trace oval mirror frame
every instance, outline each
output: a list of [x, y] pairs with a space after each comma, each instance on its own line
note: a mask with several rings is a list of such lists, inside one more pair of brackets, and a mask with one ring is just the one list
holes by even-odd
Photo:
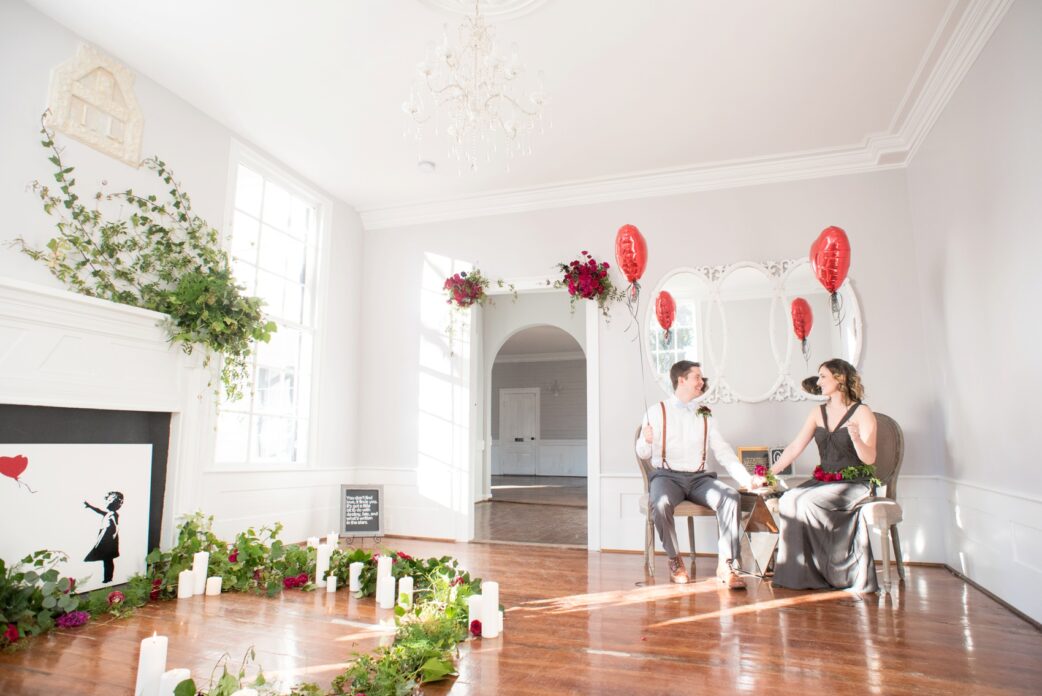
[[[653, 340], [661, 340], [662, 331], [658, 324], [655, 312], [655, 298], [678, 274], [691, 274], [704, 282], [708, 293], [703, 329], [699, 329], [698, 341], [705, 356], [702, 361], [710, 387], [700, 401], [707, 403], [755, 403], [765, 401], [801, 401], [818, 398], [803, 391], [801, 384], [802, 377], [794, 377], [789, 370], [794, 350], [799, 350], [799, 344], [792, 332], [789, 310], [791, 302], [799, 293], [785, 287], [796, 270], [809, 264], [808, 258], [761, 262], [740, 262], [722, 266], [680, 267], [672, 269], [661, 278], [646, 306], [643, 323], [644, 335], [641, 339], [654, 380], [670, 396], [668, 373], [664, 374], [656, 363], [658, 359], [653, 353]], [[770, 387], [761, 393], [747, 394], [735, 390], [729, 377], [739, 366], [729, 363], [729, 344], [737, 338], [728, 334], [727, 311], [721, 297], [721, 286], [727, 277], [743, 267], [761, 272], [770, 282], [772, 290], [768, 322], [763, 329], [763, 338], [769, 342], [776, 374]], [[859, 366], [863, 343], [863, 325], [859, 300], [849, 277], [838, 291], [843, 299], [843, 311], [850, 322], [853, 339], [851, 362], [855, 367]], [[832, 316], [815, 316], [816, 327], [832, 321]], [[779, 344], [781, 335], [785, 336], [785, 343]]]

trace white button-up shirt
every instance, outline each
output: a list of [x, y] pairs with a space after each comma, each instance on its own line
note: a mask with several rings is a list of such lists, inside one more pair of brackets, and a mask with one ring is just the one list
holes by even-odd
[[[665, 401], [667, 422], [666, 433], [666, 454], [669, 468], [676, 471], [693, 472], [698, 470], [702, 462], [703, 440], [705, 429], [702, 416], [695, 412], [700, 405], [693, 401], [686, 405], [674, 396]], [[716, 460], [740, 486], [748, 487], [752, 477], [739, 461], [735, 453], [719, 432], [715, 416], [708, 416], [708, 428], [709, 448]], [[657, 403], [648, 409], [645, 422], [653, 427], [653, 442], [649, 444], [644, 438], [643, 433], [638, 436], [635, 449], [638, 456], [644, 459], [650, 458], [653, 467], [662, 468], [662, 407]]]

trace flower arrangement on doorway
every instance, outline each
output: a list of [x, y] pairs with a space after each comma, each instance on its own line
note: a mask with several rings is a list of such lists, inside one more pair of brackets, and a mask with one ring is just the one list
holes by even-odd
[[[462, 271], [446, 278], [443, 288], [447, 295], [446, 301], [452, 309], [446, 331], [450, 347], [450, 355], [455, 333], [455, 313], [465, 311], [475, 305], [494, 304], [487, 291], [491, 286], [492, 282], [482, 274], [478, 267], [470, 271]], [[498, 288], [506, 288], [512, 293], [514, 302], [519, 297], [513, 284], [506, 283], [503, 279], [496, 279], [496, 283]]]
[[599, 262], [586, 251], [580, 251], [581, 257], [569, 262], [556, 264], [563, 277], [552, 282], [553, 288], [567, 288], [570, 296], [571, 309], [574, 313], [576, 304], [581, 299], [594, 300], [605, 319], [610, 318], [609, 309], [612, 302], [624, 299], [623, 293], [615, 287], [608, 274], [609, 264], [605, 262]]
[[[143, 162], [167, 188], [165, 200], [154, 195], [140, 195], [129, 189], [111, 193], [95, 192], [92, 205], [85, 204], [76, 192], [73, 167], [65, 165], [53, 131], [42, 125], [42, 146], [49, 151], [57, 189], [35, 180], [31, 186], [48, 215], [56, 215], [58, 233], [41, 248], [33, 248], [21, 236], [9, 243], [30, 257], [45, 264], [53, 275], [75, 292], [167, 314], [169, 337], [188, 353], [201, 346], [206, 352], [206, 364], [214, 354], [221, 357], [220, 380], [229, 399], [239, 398], [248, 382], [249, 358], [254, 341], [268, 342], [277, 325], [263, 317], [261, 298], [248, 296], [233, 276], [228, 254], [221, 246], [218, 231], [192, 212], [190, 200], [164, 162], [154, 157]], [[110, 203], [119, 206], [118, 217], [105, 215]]]

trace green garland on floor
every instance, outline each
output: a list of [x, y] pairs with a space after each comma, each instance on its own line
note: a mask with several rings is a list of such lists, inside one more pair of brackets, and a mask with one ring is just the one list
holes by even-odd
[[[147, 555], [147, 574], [134, 576], [119, 590], [96, 590], [83, 596], [74, 594], [76, 579], [60, 577], [55, 565], [68, 560], [64, 553], [46, 550], [36, 552], [8, 569], [0, 559], [0, 628], [7, 628], [0, 637], [0, 648], [8, 650], [27, 647], [26, 638], [48, 632], [56, 626], [75, 626], [104, 615], [125, 617], [148, 602], [176, 597], [178, 573], [192, 567], [195, 552], [206, 551], [210, 554], [209, 575], [222, 577], [223, 592], [254, 592], [273, 597], [286, 588], [315, 589], [307, 579], [315, 573], [316, 549], [284, 544], [278, 537], [283, 525], [244, 530], [229, 544], [212, 532], [213, 518], [197, 513], [181, 519], [176, 543], [168, 552], [157, 548]], [[481, 581], [461, 569], [452, 557], [417, 559], [403, 553], [385, 551], [394, 558], [391, 574], [396, 578], [411, 576], [414, 580], [414, 604], [409, 611], [397, 606], [398, 627], [393, 643], [370, 654], [356, 654], [352, 666], [334, 679], [329, 693], [310, 683], [294, 686], [293, 696], [351, 695], [396, 696], [412, 693], [421, 685], [454, 674], [457, 645], [467, 637], [467, 598], [480, 591]], [[202, 689], [189, 679], [179, 685], [176, 696], [226, 696], [247, 685], [263, 693], [276, 693], [260, 671], [253, 681], [246, 680], [246, 663], [253, 658], [251, 649], [237, 672], [229, 672], [225, 659], [221, 676]], [[333, 549], [329, 572], [337, 577], [338, 586], [348, 587], [350, 563], [364, 562], [358, 598], [370, 596], [375, 592], [377, 565], [375, 555], [362, 549]]]

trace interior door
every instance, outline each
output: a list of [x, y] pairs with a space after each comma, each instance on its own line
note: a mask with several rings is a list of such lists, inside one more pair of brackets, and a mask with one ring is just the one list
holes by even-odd
[[515, 388], [513, 389], [501, 389], [499, 393], [499, 438], [501, 454], [500, 459], [501, 465], [496, 473], [512, 475], [535, 475], [538, 467], [539, 433], [539, 388]]

